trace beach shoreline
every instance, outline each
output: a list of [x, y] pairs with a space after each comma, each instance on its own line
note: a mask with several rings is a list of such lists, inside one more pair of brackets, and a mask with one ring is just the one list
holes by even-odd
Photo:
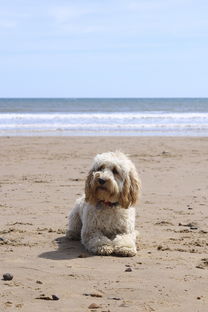
[[80, 136], [103, 136], [107, 135], [122, 136], [204, 136], [208, 136], [208, 99], [192, 98], [160, 98], [144, 99], [139, 98], [131, 99], [107, 99], [103, 98], [97, 99], [54, 99], [0, 99], [0, 136]]
[[[7, 272], [14, 275], [13, 281], [0, 281], [0, 310], [5, 311], [75, 311], [90, 311], [89, 306], [93, 303], [98, 305], [97, 311], [155, 311], [166, 312], [198, 311], [207, 312], [208, 300], [207, 290], [208, 286], [208, 233], [207, 229], [208, 223], [207, 201], [208, 187], [207, 183], [208, 137], [145, 137], [135, 136], [113, 137], [109, 136], [57, 137], [9, 137], [0, 137], [0, 170], [1, 174], [0, 185], [1, 198], [0, 203], [0, 264], [0, 276]], [[65, 239], [67, 216], [75, 201], [83, 193], [85, 179], [93, 158], [98, 152], [120, 150], [129, 155], [136, 166], [141, 177], [143, 193], [141, 203], [137, 204], [138, 209], [136, 227], [140, 233], [137, 255], [132, 258], [90, 256], [79, 242], [70, 242]], [[58, 296], [59, 300], [41, 300], [42, 293], [51, 299], [52, 294]], [[128, 267], [132, 268], [132, 272], [125, 272]]]

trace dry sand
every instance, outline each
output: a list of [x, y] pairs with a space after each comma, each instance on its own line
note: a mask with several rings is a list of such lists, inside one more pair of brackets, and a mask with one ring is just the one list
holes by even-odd
[[[14, 277], [12, 281], [0, 280], [0, 311], [57, 311], [61, 312], [102, 311], [154, 311], [185, 312], [208, 311], [208, 181], [208, 138], [190, 138], [96, 137], [92, 138], [88, 137], [42, 137], [12, 138], [0, 137], [0, 276], [9, 271]], [[71, 242], [66, 240], [64, 235], [66, 227], [68, 210], [72, 208], [75, 200], [83, 192], [85, 178], [93, 157], [96, 153], [119, 149], [129, 154], [139, 171], [143, 186], [143, 198], [138, 207], [137, 228], [140, 232], [141, 236], [138, 242], [138, 255], [132, 258], [106, 257], [94, 256], [86, 252], [79, 242]], [[47, 300], [39, 299], [43, 294], [50, 299], [52, 295], [58, 296], [60, 300]], [[125, 270], [131, 268], [130, 272]]]

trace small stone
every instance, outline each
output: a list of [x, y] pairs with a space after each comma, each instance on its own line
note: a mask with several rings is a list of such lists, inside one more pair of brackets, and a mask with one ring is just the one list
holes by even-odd
[[204, 265], [208, 266], [208, 258], [203, 258], [201, 259]]
[[163, 150], [162, 155], [169, 155], [169, 152], [165, 151], [164, 152]]
[[93, 303], [89, 305], [88, 308], [91, 309], [97, 309], [101, 307], [101, 306], [95, 303]]
[[190, 252], [191, 253], [195, 253], [198, 252], [194, 249], [191, 249]]
[[54, 300], [52, 296], [51, 297], [44, 294], [42, 294], [38, 297], [36, 297], [36, 299], [45, 300], [50, 300], [48, 301], [53, 300]]
[[128, 267], [125, 271], [126, 272], [132, 272], [132, 268]]
[[157, 250], [163, 251], [167, 251], [171, 249], [169, 247], [165, 247], [161, 245], [160, 244], [157, 248]]
[[198, 229], [197, 224], [194, 223], [196, 222], [184, 224], [183, 225], [180, 221], [178, 224], [179, 226], [188, 227], [193, 230], [194, 230]]
[[13, 275], [9, 273], [5, 273], [4, 275], [3, 273], [3, 280], [8, 281], [9, 281], [13, 279]]
[[99, 298], [103, 297], [103, 295], [99, 293], [91, 293], [90, 295], [91, 297], [95, 297]]
[[42, 294], [38, 297], [36, 297], [36, 299], [45, 300], [52, 300], [52, 298], [49, 298], [51, 297], [44, 295], [46, 294]]
[[201, 269], [206, 269], [202, 266], [204, 265], [197, 265], [196, 268]]
[[47, 300], [59, 300], [59, 297], [55, 295], [52, 295], [51, 297], [44, 295], [46, 294], [42, 294], [38, 297], [36, 297], [36, 299]]
[[59, 300], [59, 297], [55, 295], [52, 295], [52, 299], [55, 300]]
[[200, 300], [202, 298], [199, 296], [198, 295], [197, 300]]
[[200, 230], [200, 233], [203, 234], [207, 234], [208, 232], [208, 231], [204, 230]]
[[82, 295], [87, 296], [95, 297], [99, 298], [103, 297], [103, 295], [99, 293], [85, 293]]
[[37, 280], [36, 283], [39, 284], [43, 284], [43, 282], [39, 280]]
[[3, 245], [7, 244], [8, 242], [5, 238], [1, 237], [0, 238], [0, 244]]

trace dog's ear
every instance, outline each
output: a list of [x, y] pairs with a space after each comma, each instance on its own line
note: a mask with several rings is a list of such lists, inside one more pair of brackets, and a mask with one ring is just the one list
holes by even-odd
[[130, 192], [129, 196], [130, 196], [131, 205], [133, 205], [140, 199], [141, 191], [141, 182], [139, 178], [135, 168], [134, 168], [130, 171], [129, 175], [130, 179]]
[[122, 207], [127, 208], [130, 206], [134, 205], [137, 201], [141, 192], [141, 183], [139, 179], [138, 175], [135, 168], [132, 168], [129, 173], [124, 182], [124, 183], [120, 198], [120, 202]]
[[92, 184], [93, 180], [93, 170], [90, 170], [87, 176], [85, 183], [85, 198], [86, 202], [88, 202], [94, 204], [95, 200], [94, 195]]
[[130, 184], [130, 180], [129, 176], [127, 176], [124, 182], [122, 190], [120, 196], [120, 203], [122, 207], [127, 208], [130, 206], [129, 197]]

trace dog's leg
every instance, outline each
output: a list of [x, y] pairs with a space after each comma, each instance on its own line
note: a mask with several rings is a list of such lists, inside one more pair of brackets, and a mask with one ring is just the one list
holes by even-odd
[[86, 230], [83, 226], [83, 228], [81, 232], [81, 239], [82, 243], [89, 252], [100, 255], [107, 255], [105, 256], [112, 254], [114, 250], [114, 245], [113, 247], [112, 241], [102, 234], [99, 230], [95, 231], [95, 229], [90, 229], [89, 226]]
[[136, 231], [127, 234], [117, 235], [113, 241], [114, 245], [114, 254], [115, 254], [119, 256], [125, 256], [123, 257], [129, 256], [127, 257], [135, 256], [137, 252], [136, 245], [136, 237], [138, 233]]
[[66, 235], [69, 239], [74, 240], [80, 240], [81, 231], [82, 223], [80, 217], [80, 203], [77, 203], [70, 213], [68, 219], [68, 229], [66, 233]]

